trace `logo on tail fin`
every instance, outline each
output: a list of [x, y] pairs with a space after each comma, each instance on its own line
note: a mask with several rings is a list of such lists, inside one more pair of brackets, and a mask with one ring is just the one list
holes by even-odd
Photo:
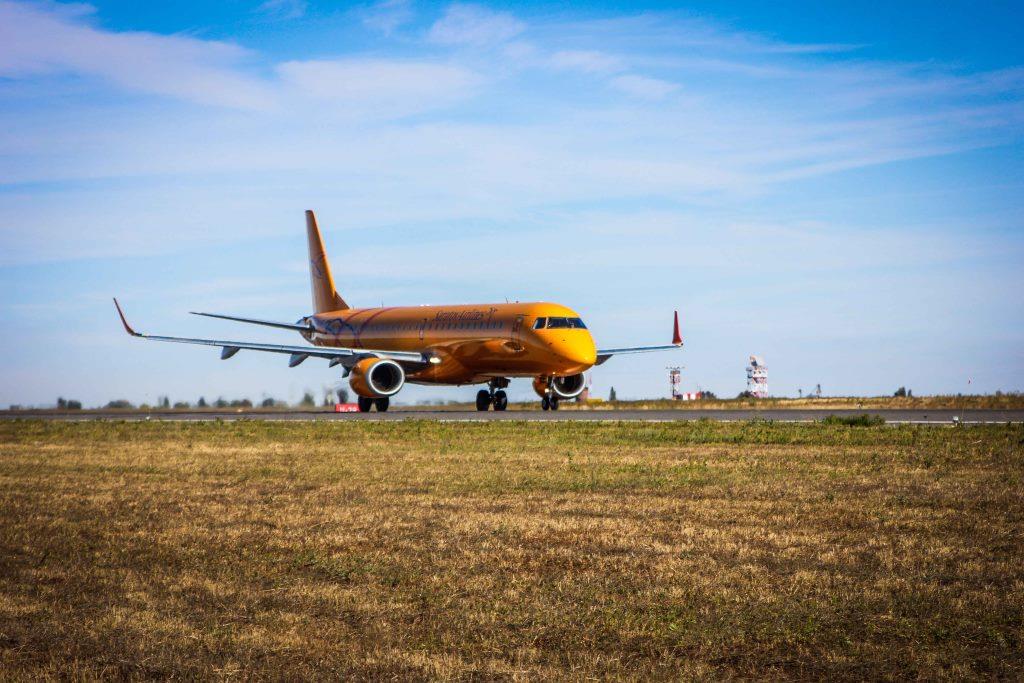
[[324, 279], [324, 271], [325, 257], [321, 253], [318, 257], [310, 260], [310, 267], [311, 273], [315, 278], [320, 280]]

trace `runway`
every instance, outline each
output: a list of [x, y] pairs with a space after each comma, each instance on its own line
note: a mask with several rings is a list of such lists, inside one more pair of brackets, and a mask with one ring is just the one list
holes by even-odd
[[1024, 422], [1024, 410], [964, 410], [844, 409], [712, 410], [564, 410], [553, 412], [534, 410], [514, 410], [500, 412], [406, 409], [397, 408], [385, 413], [338, 413], [318, 411], [263, 412], [207, 411], [132, 412], [102, 411], [75, 413], [59, 413], [43, 411], [0, 412], [0, 419], [34, 419], [68, 421], [182, 421], [191, 422], [253, 420], [276, 421], [387, 421], [424, 420], [448, 422], [523, 421], [635, 421], [661, 422], [702, 420], [727, 421], [767, 420], [781, 422], [817, 422], [831, 415], [843, 416], [878, 415], [890, 424], [953, 424], [958, 421], [968, 424]]

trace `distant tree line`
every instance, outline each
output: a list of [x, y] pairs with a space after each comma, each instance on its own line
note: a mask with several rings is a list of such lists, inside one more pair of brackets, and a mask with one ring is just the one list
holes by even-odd
[[[186, 410], [194, 406], [187, 401], [172, 401], [167, 395], [160, 395], [154, 406], [144, 403], [137, 406], [126, 399], [117, 399], [109, 401], [105, 406], [106, 409], [148, 409], [153, 408]], [[248, 398], [236, 399], [227, 399], [221, 396], [209, 403], [203, 396], [194, 403], [195, 408], [203, 409], [212, 407], [217, 409], [242, 408], [252, 408], [256, 404]], [[347, 403], [349, 399], [349, 391], [343, 388], [336, 389], [325, 388], [322, 401], [323, 406], [332, 406], [336, 402]], [[288, 402], [270, 397], [265, 397], [258, 402], [259, 407], [266, 409], [289, 406]], [[306, 389], [298, 405], [302, 407], [316, 407], [317, 399], [313, 391]], [[81, 409], [82, 405], [79, 401], [74, 401], [58, 398], [58, 409], [67, 410]]]

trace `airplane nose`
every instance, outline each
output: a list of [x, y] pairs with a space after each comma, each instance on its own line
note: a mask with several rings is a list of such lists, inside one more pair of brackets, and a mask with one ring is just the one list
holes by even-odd
[[573, 334], [564, 339], [560, 345], [558, 351], [559, 355], [574, 364], [579, 365], [592, 366], [596, 361], [596, 347], [591, 336], [584, 329], [584, 334]]

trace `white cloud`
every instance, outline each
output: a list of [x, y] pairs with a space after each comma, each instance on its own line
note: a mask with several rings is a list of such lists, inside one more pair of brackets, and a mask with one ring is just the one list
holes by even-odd
[[515, 40], [504, 44], [501, 48], [501, 54], [507, 59], [520, 66], [530, 66], [543, 65], [543, 57], [541, 52], [536, 46], [529, 42], [524, 40]]
[[615, 44], [650, 53], [668, 48], [674, 51], [696, 51], [699, 56], [719, 55], [744, 56], [767, 56], [837, 54], [858, 50], [861, 46], [853, 44], [825, 43], [796, 43], [784, 41], [755, 32], [738, 30], [719, 23], [674, 12], [646, 12], [646, 13], [595, 20], [581, 21], [558, 27], [564, 37], [571, 39], [584, 35], [595, 44]]
[[551, 56], [550, 64], [556, 68], [565, 69], [573, 69], [593, 73], [608, 73], [622, 70], [624, 66], [622, 60], [618, 57], [594, 50], [564, 50], [556, 52]]
[[453, 4], [448, 7], [443, 17], [432, 26], [428, 35], [429, 39], [435, 43], [453, 45], [466, 45], [478, 47], [492, 46], [510, 41], [526, 29], [526, 24], [508, 13], [492, 11], [484, 7], [467, 4]]
[[58, 5], [33, 5], [0, 1], [0, 77], [17, 78], [51, 75], [71, 75], [97, 78], [125, 89], [178, 98], [200, 103], [243, 108], [264, 108], [270, 105], [272, 96], [265, 84], [244, 74], [238, 66], [252, 54], [237, 45], [174, 35], [168, 36], [145, 32], [112, 32], [100, 30], [82, 23], [85, 13], [78, 5], [69, 10]]
[[[257, 111], [188, 106], [169, 107], [140, 97], [129, 106], [117, 99], [71, 108], [55, 106], [37, 91], [16, 107], [0, 107], [0, 183], [135, 181], [158, 195], [160, 230], [176, 230], [177, 242], [214, 240], [200, 223], [190, 228], [174, 199], [179, 194], [194, 198], [185, 213], [204, 212], [224, 201], [218, 194], [196, 190], [209, 181], [235, 189], [238, 206], [254, 206], [237, 225], [252, 224], [275, 203], [329, 197], [347, 207], [345, 228], [472, 219], [499, 221], [561, 202], [649, 201], [712, 205], [769, 194], [783, 182], [1020, 139], [1024, 115], [1018, 70], [956, 75], [939, 67], [853, 62], [840, 58], [732, 56], [731, 63], [751, 67], [709, 76], [706, 65], [617, 44], [611, 34], [584, 41], [570, 28], [511, 40], [495, 51], [470, 51], [403, 42], [411, 56], [404, 60], [347, 57], [273, 63], [264, 58], [262, 79], [246, 78], [244, 63], [259, 57], [236, 46], [175, 36], [112, 33], [85, 26], [82, 10], [28, 8], [76, 34], [84, 32], [102, 46], [166, 41], [176, 49], [192, 49], [203, 67], [219, 56], [215, 73], [255, 85], [269, 106]], [[71, 214], [56, 207], [42, 226], [23, 232], [21, 218], [40, 197], [31, 191], [0, 196], [0, 249], [7, 262], [165, 247], [132, 230], [140, 194], [100, 190], [78, 196]], [[0, 43], [0, 72], [30, 80], [55, 69], [45, 50], [8, 49]], [[162, 83], [131, 87], [144, 93], [182, 91], [189, 82], [189, 52], [174, 54], [182, 63], [153, 69]], [[564, 79], [559, 71], [589, 72], [594, 78]], [[218, 234], [225, 240], [252, 236], [248, 226], [244, 232]], [[89, 219], [89, 200], [104, 197]], [[506, 56], [512, 50], [523, 58], [510, 66]], [[184, 99], [210, 104], [189, 90]], [[117, 213], [111, 205], [130, 206], [131, 212]]]
[[667, 81], [633, 74], [626, 74], [613, 78], [610, 82], [612, 86], [630, 95], [644, 99], [655, 100], [662, 99], [679, 89], [678, 85]]
[[411, 21], [416, 16], [410, 0], [383, 0], [372, 5], [357, 10], [357, 14], [365, 26], [387, 35], [392, 34], [395, 30]]
[[307, 96], [348, 108], [352, 113], [387, 117], [404, 115], [448, 105], [470, 94], [481, 82], [481, 78], [468, 69], [458, 66], [425, 62], [351, 59], [345, 60], [295, 61], [282, 63], [276, 68], [283, 81]]

